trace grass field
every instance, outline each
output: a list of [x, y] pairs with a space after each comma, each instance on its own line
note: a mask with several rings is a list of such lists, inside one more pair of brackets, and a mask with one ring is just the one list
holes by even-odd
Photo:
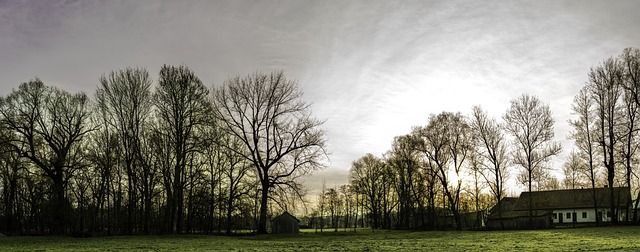
[[80, 238], [58, 237], [0, 237], [0, 251], [215, 251], [219, 250], [224, 251], [598, 251], [607, 250], [640, 251], [640, 227], [604, 227], [596, 228], [563, 229], [528, 231], [437, 231], [419, 232], [397, 231], [382, 231], [360, 230], [356, 233], [350, 232], [329, 232], [321, 233], [307, 232], [297, 235], [283, 235], [238, 236], [234, 237], [197, 235], [165, 236], [123, 236]]

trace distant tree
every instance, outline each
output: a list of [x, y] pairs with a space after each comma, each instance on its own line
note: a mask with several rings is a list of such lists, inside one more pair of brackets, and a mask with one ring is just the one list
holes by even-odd
[[242, 141], [245, 147], [237, 152], [253, 165], [257, 174], [261, 187], [259, 224], [257, 232], [262, 234], [267, 232], [267, 204], [270, 190], [276, 186], [280, 187], [299, 188], [297, 179], [323, 167], [322, 161], [326, 157], [324, 132], [320, 128], [323, 122], [311, 116], [310, 105], [302, 100], [302, 94], [298, 89], [296, 81], [287, 80], [282, 72], [273, 72], [269, 74], [256, 73], [243, 78], [237, 77], [227, 80], [224, 85], [216, 90], [214, 95], [216, 104], [214, 112], [217, 119], [222, 122], [227, 133], [236, 137]]
[[329, 188], [325, 194], [325, 198], [328, 202], [328, 209], [330, 217], [331, 223], [331, 227], [335, 229], [334, 230], [336, 233], [338, 230], [338, 219], [340, 215], [340, 211], [341, 203], [338, 192], [335, 188]]
[[[597, 167], [599, 166], [594, 165], [595, 148], [595, 118], [593, 114], [594, 101], [591, 96], [588, 86], [584, 86], [574, 98], [572, 106], [572, 114], [579, 118], [575, 120], [569, 120], [569, 124], [573, 127], [570, 138], [574, 140], [577, 150], [585, 156], [587, 160], [587, 166], [585, 172], [591, 184], [593, 202], [595, 211], [597, 212], [598, 204], [595, 191], [596, 187], [596, 183]], [[596, 225], [600, 225], [600, 219], [596, 218]]]
[[[561, 146], [553, 141], [554, 133], [553, 128], [554, 120], [548, 105], [542, 104], [538, 98], [524, 93], [522, 96], [511, 101], [511, 105], [503, 117], [506, 131], [510, 133], [514, 139], [515, 150], [513, 153], [513, 162], [522, 167], [527, 175], [528, 191], [532, 191], [532, 186], [533, 176], [536, 172], [543, 173], [541, 170], [545, 169], [545, 163], [549, 161], [551, 157], [561, 153]], [[529, 223], [533, 224], [533, 205], [531, 197], [529, 200]]]
[[[468, 157], [469, 168], [467, 173], [471, 178], [471, 184], [466, 191], [473, 197], [474, 211], [477, 212], [475, 227], [473, 228], [478, 228], [481, 226], [482, 220], [481, 196], [483, 191], [488, 183], [484, 183], [482, 173], [484, 168], [479, 154], [473, 150]], [[498, 214], [501, 215], [501, 213]]]
[[[480, 172], [487, 184], [498, 205], [498, 209], [502, 209], [500, 205], [506, 191], [505, 185], [509, 176], [507, 143], [501, 125], [493, 118], [489, 118], [486, 112], [482, 110], [480, 106], [474, 106], [472, 110], [472, 114], [470, 122], [476, 142], [476, 147], [482, 166]], [[499, 216], [502, 217], [502, 212], [498, 212]]]
[[[417, 128], [417, 134], [421, 140], [419, 148], [428, 159], [430, 163], [434, 165], [437, 176], [443, 188], [447, 200], [449, 204], [449, 209], [452, 213], [456, 222], [457, 228], [461, 228], [459, 208], [460, 193], [462, 188], [461, 174], [463, 165], [466, 158], [473, 146], [473, 137], [469, 126], [465, 119], [460, 113], [455, 113], [444, 112], [436, 116], [431, 116], [427, 127]], [[450, 172], [454, 173], [458, 179], [454, 182], [450, 177]]]
[[[531, 176], [531, 183], [533, 191], [552, 190], [560, 189], [560, 183], [556, 177], [551, 173], [549, 169], [536, 169]], [[523, 171], [516, 176], [516, 181], [523, 186], [523, 188], [527, 189], [529, 184], [529, 177], [527, 171]]]
[[243, 197], [249, 193], [251, 183], [253, 182], [249, 173], [251, 167], [242, 156], [237, 154], [235, 150], [243, 149], [241, 144], [243, 144], [240, 140], [229, 135], [222, 136], [225, 148], [219, 150], [223, 152], [226, 167], [222, 171], [227, 187], [228, 194], [226, 200], [226, 213], [227, 225], [226, 230], [227, 234], [231, 234], [232, 222], [232, 214], [238, 207], [238, 203], [241, 199]]
[[557, 190], [561, 189], [560, 181], [559, 181], [557, 177], [548, 172], [545, 174], [544, 180], [541, 187], [542, 189], [540, 190]]
[[92, 130], [87, 125], [87, 120], [89, 116], [88, 97], [83, 93], [72, 94], [56, 88], [45, 86], [38, 78], [27, 83], [23, 83], [7, 97], [0, 99], [0, 110], [2, 125], [12, 132], [13, 137], [8, 142], [17, 152], [22, 157], [27, 159], [36, 166], [51, 180], [52, 185], [51, 200], [52, 222], [50, 227], [56, 235], [66, 233], [68, 225], [67, 219], [70, 208], [70, 204], [66, 194], [67, 185], [76, 170], [86, 167], [80, 160], [73, 157], [81, 151], [80, 144], [86, 134]]
[[20, 198], [25, 196], [20, 194], [21, 184], [21, 177], [26, 176], [27, 169], [25, 160], [22, 159], [12, 145], [9, 144], [12, 138], [13, 133], [0, 124], [0, 189], [0, 199], [2, 199], [2, 203], [0, 210], [3, 214], [3, 224], [0, 228], [0, 232], [8, 234], [17, 234], [23, 227], [20, 222], [23, 217], [23, 209]]
[[[322, 188], [317, 197], [317, 202], [316, 200], [319, 218], [318, 225], [320, 228], [320, 232], [323, 232], [325, 216], [324, 217], [327, 205], [326, 192], [327, 192], [326, 187], [326, 182], [323, 178]], [[317, 233], [317, 229], [316, 227], [316, 231]]]
[[354, 209], [355, 201], [353, 193], [353, 187], [348, 184], [344, 184], [339, 187], [340, 195], [342, 196], [340, 196], [344, 205], [344, 228], [346, 232], [350, 227], [351, 220], [351, 216], [355, 213]]
[[175, 234], [181, 231], [182, 219], [184, 215], [184, 191], [186, 182], [186, 168], [191, 165], [190, 160], [192, 156], [202, 145], [203, 137], [197, 135], [197, 128], [207, 124], [211, 120], [208, 116], [212, 107], [207, 97], [209, 92], [196, 75], [185, 66], [176, 67], [164, 65], [160, 71], [160, 75], [153, 100], [156, 109], [157, 119], [156, 123], [159, 137], [165, 139], [167, 145], [165, 151], [169, 162], [164, 164], [168, 166], [162, 168], [167, 199], [167, 207], [165, 211], [169, 230]]
[[621, 120], [619, 110], [619, 103], [622, 92], [622, 87], [621, 83], [622, 73], [619, 62], [615, 59], [609, 58], [596, 67], [591, 69], [589, 75], [588, 86], [591, 95], [595, 102], [595, 106], [598, 134], [596, 140], [601, 150], [604, 165], [607, 171], [607, 182], [610, 189], [610, 210], [613, 224], [618, 224], [618, 215], [616, 205], [614, 201], [614, 186], [616, 170], [615, 163], [616, 165], [616, 150], [620, 140], [617, 136], [617, 131]]
[[[152, 82], [147, 71], [141, 68], [127, 68], [122, 70], [114, 71], [100, 77], [100, 84], [96, 92], [96, 99], [99, 107], [103, 110], [104, 122], [110, 125], [102, 127], [111, 127], [118, 136], [120, 146], [117, 150], [122, 151], [127, 177], [127, 193], [128, 197], [127, 218], [127, 232], [131, 233], [136, 223], [137, 207], [138, 198], [142, 198], [145, 210], [143, 228], [145, 233], [149, 233], [151, 200], [151, 190], [146, 183], [140, 183], [139, 179], [148, 180], [149, 171], [144, 172], [145, 176], [140, 179], [138, 170], [142, 166], [138, 161], [141, 156], [141, 139], [146, 121], [151, 111], [151, 100], [152, 96], [150, 88]], [[138, 195], [137, 188], [143, 189], [143, 195]]]
[[418, 199], [415, 193], [421, 183], [419, 174], [420, 170], [418, 152], [416, 148], [416, 143], [412, 135], [396, 136], [392, 144], [392, 148], [389, 152], [387, 162], [393, 176], [391, 176], [394, 187], [398, 201], [398, 226], [401, 228], [412, 228], [413, 222], [410, 217], [416, 215], [415, 209]]
[[383, 193], [382, 185], [384, 182], [384, 162], [380, 159], [369, 153], [353, 162], [349, 174], [350, 183], [355, 187], [358, 193], [364, 195], [364, 206], [371, 213], [372, 229], [376, 229], [379, 228], [381, 212], [381, 208]]
[[563, 188], [568, 189], [573, 189], [580, 188], [586, 185], [586, 180], [585, 171], [588, 169], [585, 164], [583, 159], [578, 152], [572, 151], [563, 166], [564, 179], [563, 180]]

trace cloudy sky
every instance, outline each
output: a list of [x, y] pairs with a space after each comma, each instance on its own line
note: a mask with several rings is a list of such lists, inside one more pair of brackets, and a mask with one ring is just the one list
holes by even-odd
[[229, 77], [260, 71], [283, 70], [289, 78], [297, 79], [316, 116], [324, 119], [331, 156], [331, 166], [309, 179], [309, 185], [318, 186], [324, 177], [328, 186], [345, 183], [351, 162], [368, 152], [380, 155], [388, 150], [394, 136], [408, 133], [413, 125], [426, 125], [429, 115], [447, 111], [469, 113], [473, 105], [480, 105], [498, 119], [509, 106], [509, 101], [524, 93], [535, 95], [549, 105], [556, 119], [556, 139], [564, 145], [564, 154], [553, 161], [557, 170], [574, 144], [567, 139], [571, 100], [585, 82], [590, 67], [609, 57], [619, 55], [625, 47], [640, 47], [640, 1], [306, 1], [0, 1], [0, 95], [5, 96], [21, 83], [37, 77], [45, 82], [73, 92], [82, 91], [93, 95], [99, 76], [112, 70], [132, 66], [146, 67], [156, 79], [161, 64], [188, 65], [207, 85], [219, 85]]

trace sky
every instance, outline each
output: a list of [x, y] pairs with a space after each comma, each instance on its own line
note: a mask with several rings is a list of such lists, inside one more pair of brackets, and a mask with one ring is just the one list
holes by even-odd
[[145, 67], [155, 80], [162, 65], [187, 65], [208, 86], [220, 85], [228, 78], [260, 71], [283, 70], [287, 78], [297, 80], [316, 117], [326, 120], [323, 127], [327, 134], [330, 163], [327, 168], [306, 179], [312, 190], [325, 182], [328, 187], [347, 183], [351, 163], [367, 153], [380, 156], [390, 149], [393, 137], [409, 133], [412, 126], [427, 125], [429, 115], [447, 111], [469, 115], [473, 105], [480, 105], [499, 121], [512, 100], [525, 93], [537, 96], [550, 107], [555, 119], [555, 139], [563, 145], [563, 153], [550, 162], [557, 173], [574, 143], [568, 139], [572, 100], [586, 81], [589, 70], [604, 59], [619, 55], [625, 47], [640, 47], [640, 1], [326, 1], [150, 1], [24, 1], [0, 0], [0, 95], [5, 96], [21, 83], [39, 77], [45, 84], [56, 86], [71, 92], [84, 92], [93, 96], [101, 75], [124, 67]]

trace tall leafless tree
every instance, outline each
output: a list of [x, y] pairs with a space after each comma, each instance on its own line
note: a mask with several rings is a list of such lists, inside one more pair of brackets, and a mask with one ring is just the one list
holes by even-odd
[[393, 182], [395, 191], [398, 199], [398, 226], [401, 228], [411, 228], [414, 224], [410, 217], [414, 215], [416, 205], [418, 200], [417, 196], [414, 192], [418, 190], [419, 184], [424, 182], [419, 180], [419, 176], [420, 168], [418, 163], [419, 153], [415, 145], [414, 137], [409, 135], [395, 137], [392, 144], [392, 149], [389, 151], [387, 163], [392, 171], [391, 182]]
[[287, 80], [283, 72], [273, 72], [269, 74], [256, 73], [243, 77], [231, 78], [215, 91], [215, 116], [223, 125], [226, 132], [240, 139], [244, 143], [244, 148], [236, 151], [254, 166], [261, 186], [260, 209], [258, 233], [267, 233], [267, 202], [269, 198], [269, 193], [272, 188], [285, 186], [291, 188], [299, 187], [297, 179], [323, 167], [323, 161], [326, 156], [324, 131], [319, 128], [324, 122], [312, 117], [309, 104], [303, 101], [302, 96], [295, 81]]
[[237, 154], [235, 150], [243, 150], [242, 142], [238, 139], [230, 135], [225, 135], [220, 138], [223, 144], [220, 150], [223, 154], [224, 168], [221, 168], [222, 175], [227, 187], [226, 204], [226, 233], [231, 235], [231, 229], [233, 224], [232, 215], [234, 210], [238, 209], [238, 203], [242, 197], [249, 193], [251, 183], [256, 181], [251, 181], [251, 177], [249, 173], [251, 167], [247, 161], [242, 156]]
[[384, 161], [369, 153], [353, 162], [349, 174], [350, 183], [354, 186], [357, 193], [364, 195], [364, 207], [368, 209], [371, 215], [372, 229], [377, 229], [380, 225], [380, 219], [382, 212], [381, 206], [382, 202], [383, 192], [382, 184], [385, 183], [384, 178]]
[[[553, 142], [554, 134], [553, 128], [554, 122], [551, 111], [548, 105], [544, 104], [535, 96], [531, 96], [527, 94], [524, 94], [518, 98], [511, 100], [511, 105], [503, 117], [506, 131], [510, 133], [514, 139], [515, 150], [513, 153], [513, 162], [523, 168], [527, 178], [528, 186], [528, 191], [531, 192], [532, 188], [533, 175], [537, 172], [542, 174], [546, 164], [551, 157], [561, 153], [561, 147], [558, 143]], [[533, 222], [533, 200], [530, 196], [529, 201], [529, 220], [531, 226]]]
[[[501, 202], [506, 192], [505, 185], [509, 176], [509, 169], [508, 171], [509, 160], [507, 148], [507, 141], [505, 137], [501, 126], [494, 118], [490, 118], [485, 111], [482, 110], [480, 106], [473, 106], [472, 115], [470, 121], [471, 126], [475, 135], [476, 147], [482, 163], [482, 176], [489, 186], [491, 193], [494, 197], [499, 209], [502, 209]], [[502, 211], [498, 211], [501, 221]]]
[[[151, 80], [147, 71], [141, 68], [127, 68], [122, 70], [114, 71], [100, 77], [100, 84], [96, 92], [96, 100], [104, 110], [105, 122], [109, 123], [119, 137], [119, 142], [121, 146], [118, 150], [122, 151], [127, 177], [127, 194], [128, 198], [127, 213], [127, 232], [131, 233], [136, 226], [137, 202], [139, 197], [144, 198], [143, 203], [150, 203], [149, 187], [143, 186], [144, 194], [139, 196], [137, 190], [140, 185], [138, 170], [141, 165], [138, 161], [141, 149], [141, 138], [143, 127], [151, 111]], [[148, 204], [144, 213], [144, 230], [148, 232], [150, 213]], [[142, 180], [149, 180], [145, 176]]]
[[[594, 164], [595, 148], [595, 118], [593, 114], [594, 102], [590, 93], [588, 86], [584, 86], [574, 98], [572, 106], [572, 114], [579, 118], [575, 120], [569, 120], [569, 124], [573, 127], [570, 138], [574, 140], [577, 148], [587, 160], [587, 166], [584, 171], [589, 179], [591, 185], [593, 202], [594, 202], [594, 211], [598, 212], [598, 203], [595, 192], [596, 186], [596, 178], [598, 166]], [[599, 225], [601, 220], [596, 217], [596, 225]]]
[[[633, 167], [637, 165], [636, 154], [639, 146], [637, 137], [638, 125], [638, 114], [640, 111], [638, 105], [635, 101], [633, 92], [629, 89], [624, 89], [621, 99], [622, 104], [621, 105], [622, 114], [621, 118], [622, 122], [618, 131], [616, 131], [621, 142], [620, 151], [619, 151], [623, 159], [624, 179], [626, 186], [631, 189], [632, 187]], [[625, 222], [629, 221], [629, 214], [628, 209], [626, 209], [625, 218]]]
[[[630, 99], [634, 101], [636, 110], [640, 105], [640, 49], [636, 48], [625, 48], [620, 58], [623, 70], [623, 86], [625, 90], [625, 103]], [[633, 220], [637, 225], [638, 219], [638, 208], [640, 200], [637, 200], [633, 208]], [[627, 178], [628, 186], [630, 183], [630, 165], [627, 165]], [[640, 198], [640, 191], [639, 189], [636, 198]], [[631, 143], [626, 146], [630, 147]], [[637, 144], [635, 146], [637, 149]]]
[[176, 67], [164, 65], [160, 71], [160, 75], [153, 100], [156, 109], [157, 121], [160, 137], [166, 139], [167, 143], [168, 159], [167, 166], [163, 167], [167, 202], [166, 214], [170, 232], [175, 233], [181, 232], [182, 219], [184, 214], [184, 192], [186, 180], [186, 169], [190, 164], [190, 158], [201, 144], [202, 138], [197, 135], [197, 127], [207, 125], [210, 120], [208, 115], [212, 107], [208, 99], [209, 91], [194, 73], [185, 66]]
[[619, 62], [615, 59], [609, 58], [596, 67], [591, 69], [589, 76], [588, 87], [595, 102], [596, 119], [598, 130], [597, 142], [601, 150], [604, 165], [607, 171], [607, 182], [610, 189], [610, 211], [613, 224], [618, 224], [618, 215], [616, 205], [614, 198], [614, 186], [616, 170], [616, 158], [615, 156], [617, 147], [620, 141], [616, 133], [619, 127], [621, 120], [621, 113], [619, 113], [619, 104], [622, 93], [622, 73]]
[[[473, 146], [473, 138], [470, 127], [463, 116], [459, 113], [444, 112], [440, 114], [431, 116], [427, 127], [417, 128], [416, 135], [421, 139], [419, 148], [431, 164], [435, 165], [437, 177], [441, 183], [447, 200], [449, 204], [449, 209], [452, 213], [457, 226], [460, 230], [461, 226], [459, 209], [460, 197], [460, 193], [462, 189], [462, 168], [466, 158]], [[451, 177], [451, 171], [458, 179], [453, 181]]]

